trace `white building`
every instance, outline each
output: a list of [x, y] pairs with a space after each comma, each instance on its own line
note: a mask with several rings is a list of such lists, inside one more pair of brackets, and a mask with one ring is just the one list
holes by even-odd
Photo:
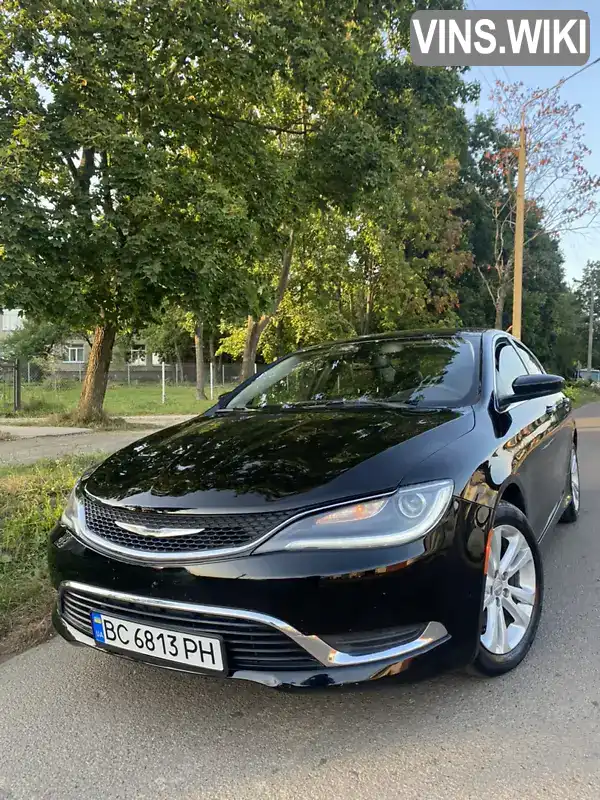
[[0, 339], [12, 332], [22, 327], [23, 319], [20, 315], [21, 312], [17, 309], [7, 309], [3, 310], [0, 310]]

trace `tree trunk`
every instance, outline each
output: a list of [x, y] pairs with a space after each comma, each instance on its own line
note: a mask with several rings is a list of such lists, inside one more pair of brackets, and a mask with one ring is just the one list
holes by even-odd
[[195, 347], [196, 375], [196, 396], [198, 400], [207, 399], [204, 390], [204, 354], [203, 331], [203, 324], [204, 323], [197, 321], [195, 329], [194, 341]]
[[95, 330], [93, 342], [82, 387], [77, 413], [77, 418], [83, 422], [87, 422], [99, 419], [103, 414], [103, 406], [108, 380], [108, 375], [116, 334], [116, 327], [107, 324], [98, 326]]
[[215, 336], [211, 335], [208, 340], [209, 348], [209, 360], [212, 365], [213, 376], [213, 380], [217, 379], [216, 378], [216, 362], [214, 342], [214, 337]]
[[295, 232], [291, 229], [288, 242], [285, 248], [282, 259], [282, 266], [275, 299], [270, 313], [263, 315], [259, 320], [255, 320], [252, 316], [248, 316], [246, 338], [243, 356], [242, 369], [242, 381], [254, 374], [257, 348], [262, 334], [276, 314], [288, 287], [295, 240]]
[[254, 320], [253, 316], [248, 316], [246, 337], [242, 363], [242, 381], [254, 374], [256, 354], [259, 338], [258, 330], [259, 322]]
[[505, 303], [508, 291], [508, 285], [506, 281], [503, 281], [498, 288], [496, 297], [495, 308], [495, 327], [498, 331], [503, 329], [503, 315]]
[[370, 254], [367, 254], [365, 262], [364, 274], [365, 288], [365, 301], [364, 314], [361, 333], [364, 335], [368, 334], [370, 330], [372, 312], [373, 298], [372, 275], [372, 258]]

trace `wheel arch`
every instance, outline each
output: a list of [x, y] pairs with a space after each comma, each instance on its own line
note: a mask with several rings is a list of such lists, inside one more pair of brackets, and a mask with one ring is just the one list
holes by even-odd
[[496, 508], [501, 501], [507, 502], [519, 509], [527, 517], [527, 505], [522, 487], [513, 479], [509, 479], [506, 484], [502, 487], [498, 493]]

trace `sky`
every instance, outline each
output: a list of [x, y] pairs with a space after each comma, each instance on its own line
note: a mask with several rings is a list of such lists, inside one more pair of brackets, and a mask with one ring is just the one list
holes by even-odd
[[[600, 63], [572, 79], [563, 88], [561, 94], [568, 103], [582, 105], [577, 119], [585, 124], [585, 140], [592, 153], [587, 162], [587, 167], [592, 174], [600, 175]], [[481, 84], [481, 96], [477, 110], [486, 111], [490, 105], [488, 99], [490, 89], [497, 79], [513, 82], [520, 81], [532, 88], [548, 88], [577, 69], [573, 68], [547, 66], [543, 67], [488, 67], [474, 68], [467, 74]], [[569, 2], [561, 0], [467, 0], [468, 9], [481, 11], [492, 10], [570, 10], [586, 11], [590, 17], [591, 49], [590, 61], [600, 57], [600, 0], [576, 0]], [[566, 278], [571, 282], [579, 278], [587, 260], [600, 260], [600, 228], [562, 235], [561, 246], [565, 259]]]

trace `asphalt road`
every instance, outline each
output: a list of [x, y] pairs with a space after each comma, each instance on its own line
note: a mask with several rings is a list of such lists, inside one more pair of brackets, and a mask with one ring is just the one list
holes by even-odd
[[53, 459], [72, 454], [111, 452], [127, 445], [139, 438], [153, 432], [152, 429], [145, 430], [141, 429], [132, 431], [90, 431], [83, 433], [78, 433], [16, 438], [8, 441], [0, 441], [0, 467], [18, 464], [29, 464], [42, 459]]
[[54, 640], [0, 665], [0, 797], [4, 799], [101, 800], [150, 798], [160, 800], [333, 797], [435, 800], [570, 798], [596, 800], [600, 795], [600, 539], [596, 521], [600, 513], [600, 403], [583, 410], [581, 424], [582, 515], [576, 526], [560, 526], [545, 539], [546, 603], [537, 641], [529, 656], [516, 672], [491, 682], [453, 675], [416, 685], [377, 684], [350, 692], [280, 693], [240, 682], [227, 683], [136, 666]]
[[192, 418], [190, 415], [148, 415], [127, 417], [128, 421], [139, 427], [130, 430], [100, 431], [90, 429], [55, 427], [48, 427], [42, 419], [29, 419], [27, 426], [18, 425], [13, 421], [4, 420], [4, 424], [0, 424], [0, 433], [7, 433], [12, 438], [7, 441], [0, 441], [0, 466], [10, 466], [17, 463], [24, 464], [32, 463], [40, 459], [55, 458], [71, 454], [104, 452], [108, 453], [123, 447], [138, 439], [148, 435], [163, 427], [168, 427]]

